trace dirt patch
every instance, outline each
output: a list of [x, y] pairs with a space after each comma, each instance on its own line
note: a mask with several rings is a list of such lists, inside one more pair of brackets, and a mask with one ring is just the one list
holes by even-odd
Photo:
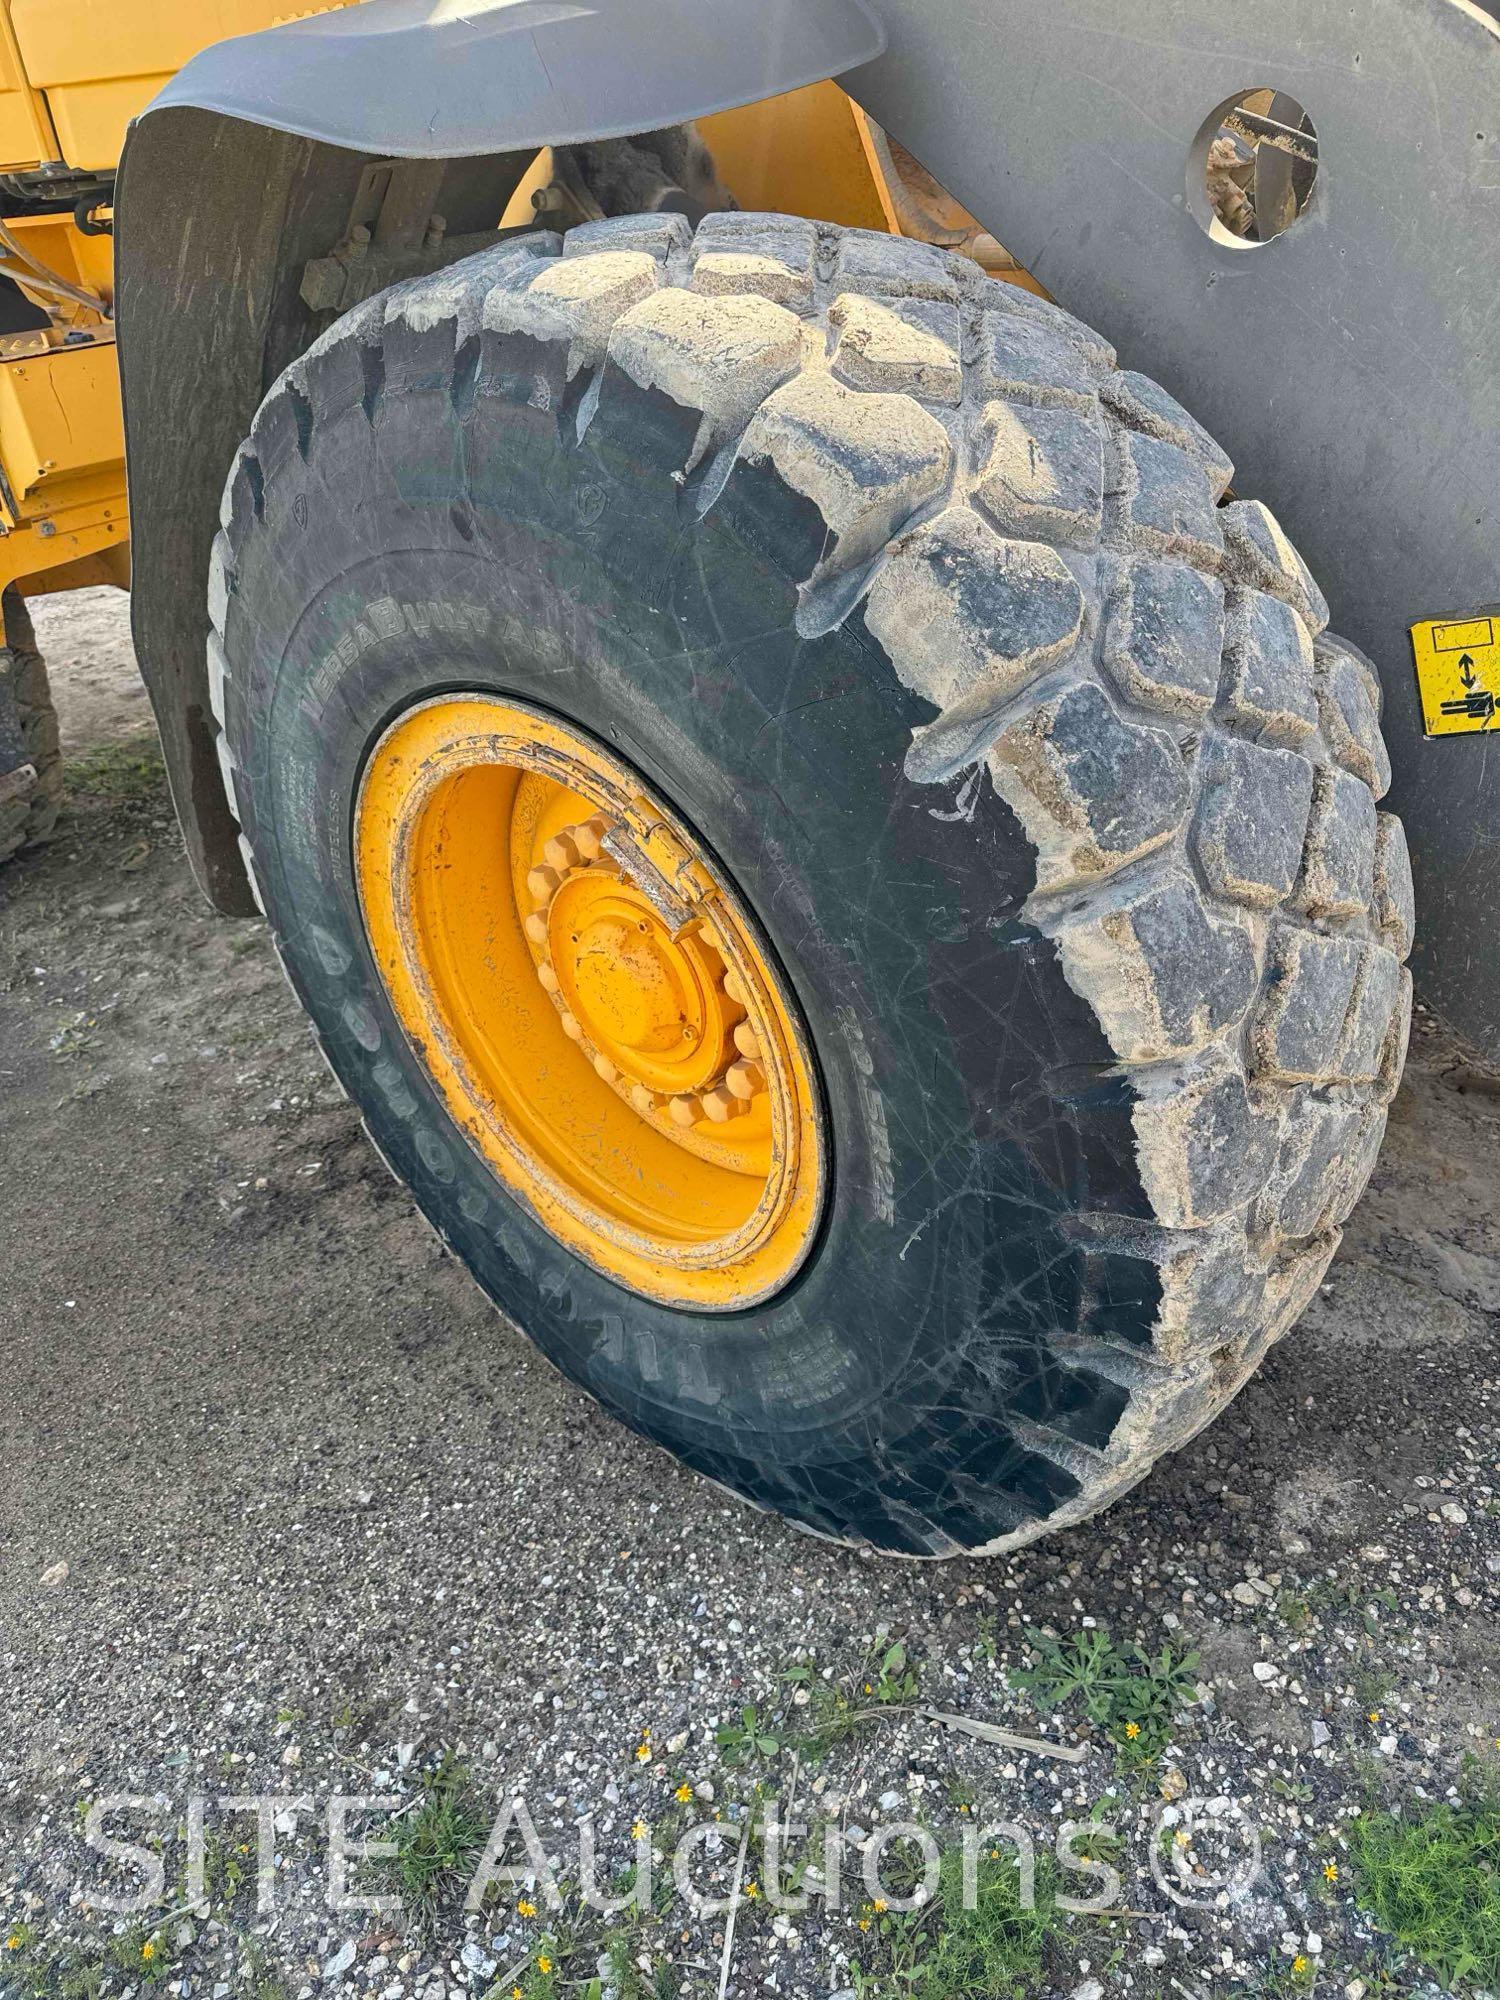
[[52, 678], [65, 756], [86, 748], [129, 739], [153, 731], [149, 699], [136, 667], [130, 634], [128, 593], [109, 586], [33, 598], [29, 604], [38, 643]]

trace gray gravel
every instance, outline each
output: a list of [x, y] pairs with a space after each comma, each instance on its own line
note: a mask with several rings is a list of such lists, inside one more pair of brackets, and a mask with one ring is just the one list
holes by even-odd
[[[896, 1818], [1020, 1820], [1042, 1844], [1109, 1794], [1126, 1843], [1120, 1919], [1056, 1929], [1036, 1993], [1075, 1995], [1292, 1991], [1294, 1958], [1320, 1993], [1427, 1990], [1355, 1908], [1346, 1850], [1350, 1816], [1379, 1798], [1419, 1811], [1500, 1759], [1500, 1478], [1497, 1474], [1500, 1095], [1421, 1019], [1385, 1155], [1319, 1300], [1227, 1415], [1101, 1520], [1008, 1560], [919, 1567], [829, 1549], [740, 1507], [610, 1423], [553, 1373], [444, 1255], [374, 1156], [317, 1056], [259, 925], [214, 918], [192, 888], [157, 770], [95, 756], [50, 850], [13, 868], [0, 889], [0, 1256], [6, 1310], [0, 1348], [0, 1990], [22, 1992], [16, 1962], [96, 1964], [106, 1994], [154, 1984], [174, 1994], [509, 1994], [547, 1927], [504, 1902], [484, 1915], [332, 1912], [325, 1901], [324, 1813], [334, 1791], [411, 1803], [445, 1758], [460, 1763], [485, 1816], [519, 1789], [546, 1843], [571, 1868], [583, 1813], [618, 1860], [637, 1817], [665, 1827], [684, 1784], [725, 1829], [695, 1872], [730, 1877], [753, 1784], [868, 1834]], [[1140, 1775], [1072, 1709], [1052, 1717], [1007, 1682], [1038, 1627], [1073, 1635], [1095, 1621], [1122, 1639], [1199, 1649], [1199, 1687], [1161, 1764]], [[789, 1752], [730, 1766], [715, 1734], [750, 1702], [778, 1741], [800, 1727], [784, 1667], [854, 1673], [884, 1634], [905, 1639], [925, 1703], [1087, 1749], [1076, 1765], [953, 1735], [899, 1707], [814, 1764]], [[726, 1991], [820, 1996], [849, 1989], [878, 1946], [848, 1910], [778, 1919], [761, 1897], [737, 1914]], [[1179, 1792], [1231, 1801], [1266, 1841], [1266, 1873], [1205, 1909], [1175, 1909], [1146, 1870], [1150, 1816]], [[250, 1835], [218, 1802], [260, 1791], [310, 1799], [282, 1816], [276, 1910], [257, 1915], [252, 1883], [204, 1913], [183, 1911], [181, 1831], [192, 1794], [208, 1796], [211, 1834]], [[120, 1792], [155, 1800], [172, 1914], [144, 1919], [154, 1956], [139, 1963], [140, 1926], [98, 1907], [108, 1873], [81, 1840], [87, 1803]], [[718, 1994], [725, 1922], [678, 1906], [631, 1938], [631, 1954], [678, 1969], [683, 1994]], [[43, 644], [67, 645], [67, 607], [55, 606]], [[112, 732], [134, 726], [126, 701], [102, 710]]]

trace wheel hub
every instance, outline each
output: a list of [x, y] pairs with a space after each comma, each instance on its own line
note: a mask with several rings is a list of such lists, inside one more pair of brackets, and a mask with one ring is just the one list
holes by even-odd
[[608, 847], [613, 826], [598, 816], [547, 841], [542, 864], [528, 873], [527, 889], [534, 906], [524, 928], [536, 954], [538, 980], [559, 1008], [562, 1029], [589, 1057], [597, 1074], [625, 1094], [641, 1115], [665, 1118], [672, 1137], [706, 1119], [721, 1125], [748, 1113], [766, 1078], [755, 1057], [760, 1051], [735, 979], [700, 919], [675, 933]]

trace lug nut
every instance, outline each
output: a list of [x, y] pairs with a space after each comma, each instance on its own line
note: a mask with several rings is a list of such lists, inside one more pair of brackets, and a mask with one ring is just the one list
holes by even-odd
[[745, 991], [737, 973], [731, 970], [727, 972], [723, 984], [723, 990], [727, 998], [733, 1003], [743, 1007], [747, 1004]]
[[570, 828], [546, 842], [543, 849], [544, 861], [559, 871], [566, 871], [579, 865], [581, 855]]
[[740, 1061], [731, 1066], [724, 1078], [725, 1087], [737, 1099], [747, 1102], [764, 1086], [765, 1079], [763, 1071], [758, 1064], [747, 1061]]
[[525, 934], [529, 941], [540, 947], [548, 944], [549, 930], [545, 916], [538, 911], [534, 911], [525, 918], [524, 928]]
[[527, 877], [527, 888], [534, 904], [539, 908], [545, 907], [561, 884], [561, 876], [554, 867], [543, 865], [532, 868]]
[[559, 989], [559, 980], [553, 968], [549, 963], [543, 962], [537, 969], [537, 978], [543, 989], [549, 993], [556, 993]]
[[571, 838], [581, 858], [585, 861], [596, 861], [602, 852], [602, 844], [609, 830], [609, 823], [601, 816], [595, 816], [589, 820], [569, 830]]
[[689, 1096], [677, 1096], [670, 1101], [669, 1111], [673, 1122], [684, 1128], [689, 1128], [699, 1122], [701, 1111], [697, 1099]]
[[733, 1041], [741, 1056], [753, 1061], [758, 1060], [761, 1054], [759, 1038], [747, 1020], [738, 1024], [733, 1031]]
[[619, 1073], [617, 1067], [606, 1055], [598, 1054], [594, 1057], [593, 1066], [596, 1074], [607, 1083], [613, 1083], [617, 1078]]
[[745, 1105], [721, 1086], [705, 1094], [702, 1099], [703, 1108], [709, 1118], [716, 1123], [725, 1123], [746, 1109]]
[[631, 1089], [630, 1095], [632, 1104], [643, 1115], [657, 1112], [661, 1109], [662, 1099], [642, 1084], [634, 1084]]
[[581, 1041], [583, 1032], [581, 1026], [571, 1013], [564, 1011], [560, 1017], [560, 1024], [566, 1036], [573, 1041]]

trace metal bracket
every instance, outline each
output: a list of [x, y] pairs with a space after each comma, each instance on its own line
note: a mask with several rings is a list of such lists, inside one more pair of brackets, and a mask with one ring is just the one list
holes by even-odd
[[700, 920], [701, 909], [717, 892], [713, 879], [648, 802], [632, 798], [619, 808], [619, 824], [605, 837], [603, 848], [619, 862], [676, 936]]
[[444, 162], [389, 159], [370, 163], [362, 170], [344, 233], [330, 255], [309, 259], [302, 272], [300, 298], [313, 311], [341, 314], [394, 283], [429, 274], [467, 256], [493, 247], [508, 232], [494, 231], [448, 236], [446, 219], [436, 209], [444, 174]]

